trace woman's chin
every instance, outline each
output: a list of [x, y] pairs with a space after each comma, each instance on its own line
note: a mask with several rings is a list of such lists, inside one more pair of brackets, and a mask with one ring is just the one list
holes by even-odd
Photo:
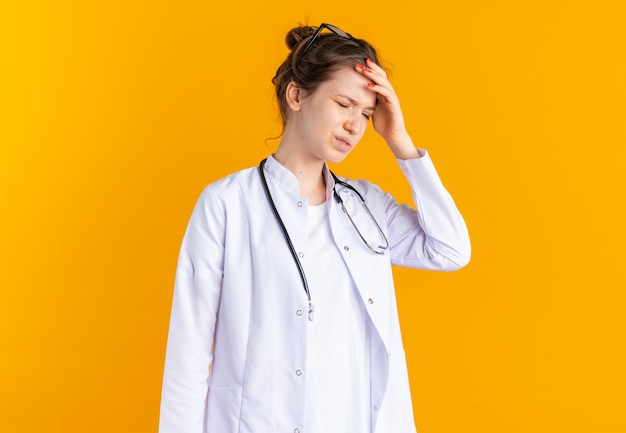
[[328, 153], [326, 160], [333, 163], [340, 163], [350, 154], [354, 147], [342, 146], [340, 148], [336, 148], [329, 152]]

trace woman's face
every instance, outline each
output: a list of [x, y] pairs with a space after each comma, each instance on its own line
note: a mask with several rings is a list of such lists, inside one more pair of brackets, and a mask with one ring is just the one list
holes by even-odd
[[304, 152], [311, 158], [337, 163], [343, 160], [357, 144], [363, 136], [370, 119], [374, 112], [376, 101], [376, 94], [367, 85], [372, 81], [352, 69], [345, 68], [334, 73], [330, 80], [323, 83], [312, 93], [304, 96], [301, 101], [298, 112], [292, 113]]

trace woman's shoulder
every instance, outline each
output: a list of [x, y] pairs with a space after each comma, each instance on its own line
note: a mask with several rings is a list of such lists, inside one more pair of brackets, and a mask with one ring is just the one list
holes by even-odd
[[249, 189], [251, 184], [257, 183], [258, 172], [258, 167], [250, 167], [232, 173], [214, 181], [204, 187], [199, 200], [225, 200], [232, 201], [236, 196], [241, 196], [243, 191]]

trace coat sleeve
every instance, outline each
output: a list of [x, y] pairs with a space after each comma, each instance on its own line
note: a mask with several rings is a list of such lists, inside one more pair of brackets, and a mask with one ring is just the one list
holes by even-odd
[[383, 193], [383, 205], [389, 237], [391, 261], [394, 265], [425, 269], [449, 271], [461, 268], [469, 262], [471, 254], [470, 240], [465, 222], [450, 195], [443, 185], [427, 152], [420, 149], [423, 157], [415, 159], [398, 161], [411, 187], [414, 203], [418, 210], [406, 205], [399, 205], [391, 195]]
[[201, 195], [192, 214], [182, 244], [176, 274], [166, 354], [162, 389], [159, 433], [203, 433], [205, 424], [204, 420], [210, 367], [213, 356], [213, 344], [217, 313], [220, 301], [224, 259], [224, 227], [226, 223], [224, 208], [208, 187]]

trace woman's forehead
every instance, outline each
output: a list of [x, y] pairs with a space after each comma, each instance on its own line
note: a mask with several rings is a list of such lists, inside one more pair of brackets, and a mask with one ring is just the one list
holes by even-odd
[[323, 83], [318, 89], [329, 93], [334, 96], [342, 96], [350, 99], [354, 103], [371, 106], [375, 106], [376, 97], [376, 93], [367, 86], [373, 82], [353, 69], [344, 68], [333, 73], [329, 80]]

